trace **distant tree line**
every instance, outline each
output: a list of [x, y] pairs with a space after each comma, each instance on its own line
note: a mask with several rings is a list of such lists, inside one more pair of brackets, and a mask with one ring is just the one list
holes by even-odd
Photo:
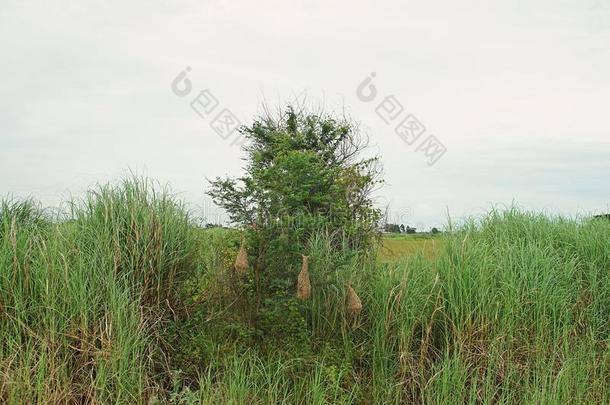
[[[388, 223], [384, 225], [384, 232], [388, 233], [407, 234], [413, 234], [417, 233], [417, 228], [411, 227], [409, 225], [405, 226], [404, 224], [394, 224]], [[435, 234], [441, 233], [435, 226], [430, 231], [430, 233]]]

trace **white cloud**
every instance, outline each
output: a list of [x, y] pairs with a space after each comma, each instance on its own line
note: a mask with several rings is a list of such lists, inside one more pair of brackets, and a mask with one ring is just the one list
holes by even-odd
[[[240, 152], [216, 135], [189, 107], [189, 100], [177, 98], [170, 90], [170, 81], [188, 64], [195, 90], [208, 88], [245, 123], [252, 119], [263, 101], [287, 100], [305, 89], [331, 107], [344, 108], [372, 130], [374, 144], [384, 159], [389, 184], [383, 192], [394, 207], [413, 207], [414, 221], [433, 226], [443, 222], [447, 205], [456, 217], [477, 213], [493, 204], [517, 202], [534, 209], [544, 209], [571, 214], [608, 209], [609, 200], [601, 188], [610, 173], [607, 101], [610, 88], [610, 3], [601, 2], [601, 10], [588, 2], [514, 1], [487, 2], [339, 1], [160, 1], [108, 2], [74, 1], [39, 2], [7, 0], [0, 8], [0, 48], [2, 52], [0, 91], [0, 193], [32, 194], [54, 203], [68, 190], [77, 192], [89, 184], [114, 178], [132, 167], [171, 184], [189, 200], [198, 204], [203, 195], [204, 177], [240, 173]], [[375, 84], [382, 95], [393, 94], [447, 146], [448, 152], [436, 166], [428, 168], [423, 157], [405, 144], [374, 114], [374, 106], [357, 100], [354, 89], [370, 71], [378, 72]]]

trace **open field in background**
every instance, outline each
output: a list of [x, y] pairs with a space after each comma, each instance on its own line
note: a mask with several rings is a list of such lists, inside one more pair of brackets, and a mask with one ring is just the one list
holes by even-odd
[[[304, 304], [294, 299], [294, 282], [276, 286], [276, 294], [261, 301], [258, 316], [253, 316], [252, 276], [236, 281], [230, 270], [239, 246], [239, 231], [194, 228], [183, 205], [169, 194], [153, 189], [149, 183], [138, 179], [99, 189], [71, 206], [70, 222], [58, 224], [33, 202], [4, 202], [0, 208], [0, 403], [185, 404], [384, 404], [427, 403], [516, 404], [610, 403], [610, 221], [597, 220], [575, 221], [512, 210], [493, 212], [479, 222], [465, 224], [453, 233], [430, 238], [407, 236], [385, 238], [376, 261], [361, 257], [354, 251], [332, 249], [324, 234], [313, 235], [304, 253], [309, 255], [313, 294]], [[350, 282], [365, 307], [355, 319], [345, 313], [345, 283]], [[281, 263], [295, 281], [301, 263]]]
[[[420, 254], [429, 259], [436, 257], [441, 252], [443, 240], [442, 235], [418, 234], [411, 235], [401, 234], [386, 234], [382, 236], [381, 243], [378, 250], [378, 259], [383, 263], [395, 261]], [[219, 228], [212, 228], [210, 229], [203, 229], [199, 230], [199, 239], [205, 239], [205, 234], [216, 235], [223, 233], [236, 235], [234, 230]]]
[[430, 260], [438, 255], [442, 247], [442, 236], [439, 234], [435, 235], [425, 234], [415, 234], [405, 235], [400, 234], [398, 235], [384, 235], [382, 239], [382, 243], [379, 249], [379, 259], [383, 262], [394, 261], [406, 256], [412, 256], [417, 254], [421, 254]]

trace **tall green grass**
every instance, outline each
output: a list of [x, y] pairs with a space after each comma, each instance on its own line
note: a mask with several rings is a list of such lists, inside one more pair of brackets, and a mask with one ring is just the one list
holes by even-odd
[[188, 218], [182, 206], [176, 203], [169, 194], [153, 192], [151, 182], [134, 178], [116, 186], [101, 187], [90, 192], [82, 201], [72, 201], [69, 221], [56, 225], [32, 202], [2, 203], [0, 217], [0, 403], [142, 403], [154, 395], [156, 384], [152, 362], [155, 352], [155, 323], [161, 320], [171, 298], [174, 280], [180, 272], [188, 269], [192, 246]]
[[[0, 210], [0, 403], [137, 403], [272, 404], [432, 403], [513, 404], [610, 403], [610, 222], [599, 220], [553, 218], [512, 209], [496, 212], [442, 236], [441, 250], [432, 259], [418, 254], [383, 264], [331, 242], [324, 232], [313, 236], [303, 253], [310, 255], [313, 297], [303, 304], [292, 298], [276, 304], [276, 312], [262, 313], [252, 322], [253, 298], [232, 278], [229, 270], [239, 245], [239, 233], [233, 230], [200, 230], [191, 226], [187, 212], [167, 191], [158, 192], [147, 180], [131, 179], [119, 185], [99, 187], [70, 205], [69, 220], [60, 223], [32, 201], [3, 201]], [[345, 312], [345, 284], [350, 283], [362, 298], [364, 311], [354, 319]], [[283, 263], [296, 278], [300, 263]], [[285, 285], [290, 294], [295, 285]]]

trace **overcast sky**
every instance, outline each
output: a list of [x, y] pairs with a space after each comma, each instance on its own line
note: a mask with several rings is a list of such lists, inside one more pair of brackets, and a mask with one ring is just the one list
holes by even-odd
[[[260, 112], [263, 100], [274, 107], [306, 95], [309, 103], [352, 116], [370, 135], [374, 151], [382, 156], [387, 183], [377, 196], [402, 223], [425, 227], [445, 224], [447, 207], [452, 217], [477, 216], [496, 205], [516, 203], [528, 209], [572, 215], [609, 211], [610, 137], [610, 0], [417, 1], [250, 1], [240, 0], [54, 1], [0, 0], [0, 195], [33, 196], [50, 206], [95, 184], [118, 179], [130, 170], [167, 182], [190, 203], [212, 216], [217, 214], [204, 199], [205, 177], [240, 174], [243, 161], [232, 136], [225, 140], [209, 126], [215, 115], [225, 108], [246, 125]], [[411, 146], [395, 133], [396, 124], [411, 113], [427, 130]], [[205, 88], [219, 102], [210, 116], [199, 116], [190, 104]], [[434, 165], [418, 146], [432, 134], [447, 150]], [[403, 107], [395, 121], [385, 123], [378, 107], [389, 95]], [[172, 91], [172, 82], [188, 66], [191, 92], [181, 97]], [[374, 100], [364, 102], [356, 89], [373, 72]]]

